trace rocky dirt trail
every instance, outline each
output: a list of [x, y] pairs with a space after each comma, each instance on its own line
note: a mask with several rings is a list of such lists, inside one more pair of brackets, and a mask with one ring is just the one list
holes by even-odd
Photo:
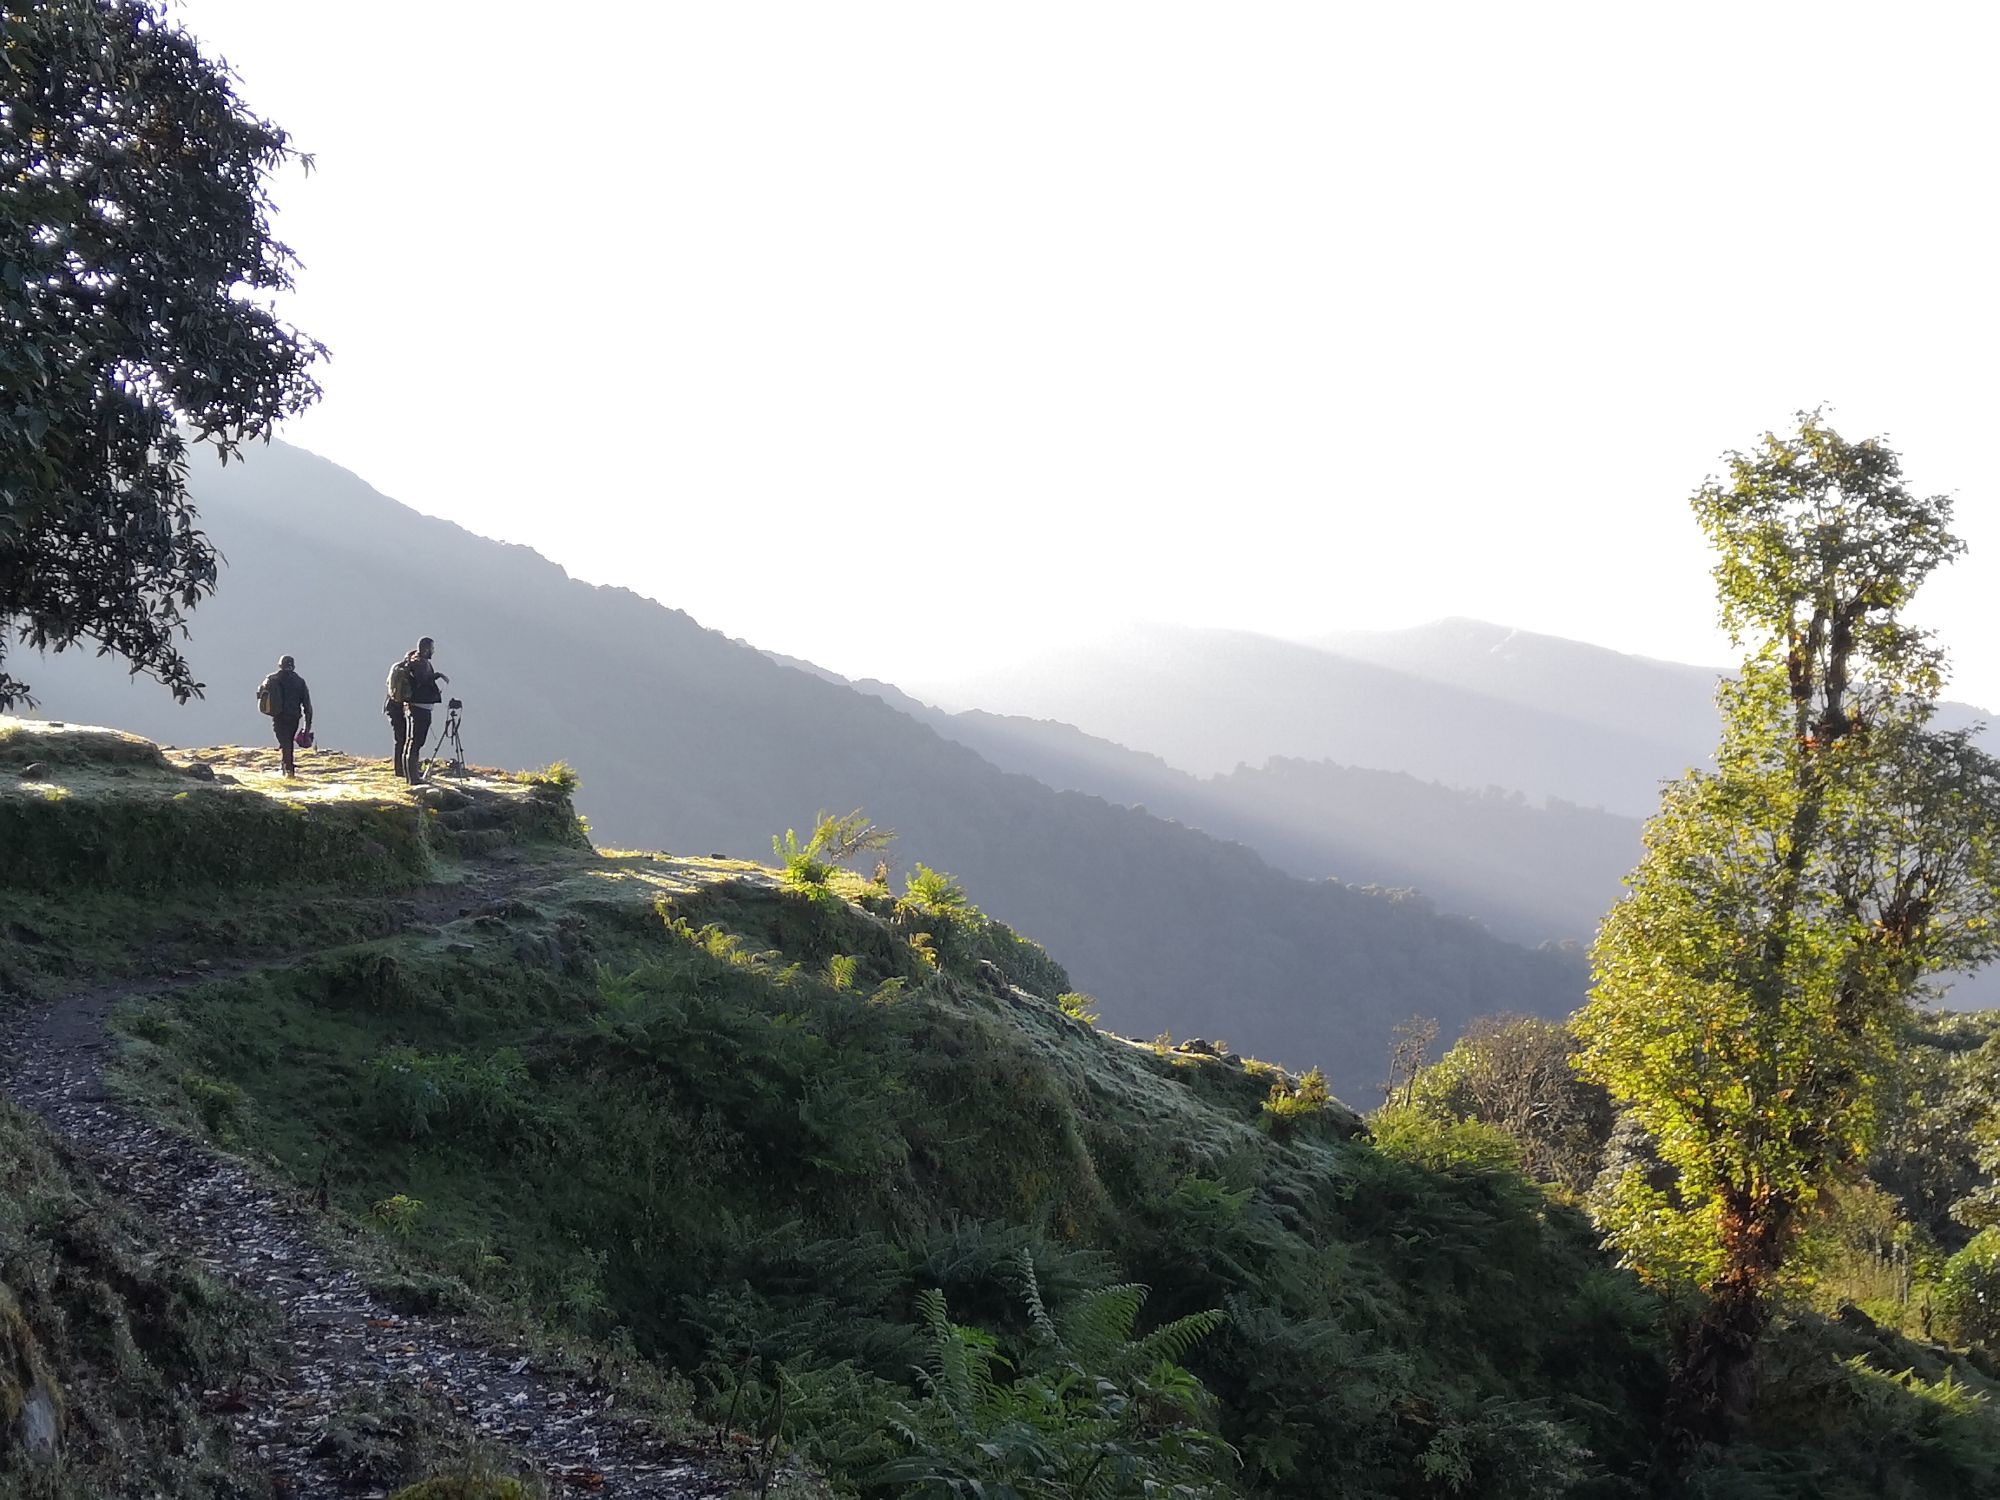
[[[75, 1150], [113, 1195], [157, 1223], [164, 1239], [218, 1275], [273, 1304], [283, 1319], [287, 1360], [275, 1379], [204, 1394], [211, 1408], [228, 1416], [242, 1454], [268, 1469], [281, 1500], [347, 1500], [384, 1493], [329, 1436], [329, 1418], [355, 1394], [405, 1381], [442, 1404], [485, 1438], [532, 1460], [556, 1495], [568, 1493], [663, 1500], [726, 1496], [734, 1486], [696, 1456], [664, 1442], [616, 1409], [617, 1395], [591, 1381], [540, 1368], [525, 1348], [490, 1342], [448, 1317], [396, 1313], [368, 1291], [359, 1275], [323, 1244], [324, 1223], [304, 1193], [273, 1185], [223, 1153], [144, 1120], [106, 1094], [103, 1074], [114, 1048], [108, 1019], [122, 1003], [299, 961], [281, 957], [116, 984], [0, 1019], [0, 1091], [38, 1116]], [[497, 863], [463, 885], [429, 888], [405, 909], [408, 929], [433, 927], [517, 896], [532, 886], [535, 875]]]

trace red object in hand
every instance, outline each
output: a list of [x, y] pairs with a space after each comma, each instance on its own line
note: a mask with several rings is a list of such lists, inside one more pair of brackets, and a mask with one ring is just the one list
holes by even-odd
[[311, 748], [314, 743], [314, 737], [312, 731], [307, 729], [301, 729], [295, 734], [294, 739], [296, 745], [301, 748]]

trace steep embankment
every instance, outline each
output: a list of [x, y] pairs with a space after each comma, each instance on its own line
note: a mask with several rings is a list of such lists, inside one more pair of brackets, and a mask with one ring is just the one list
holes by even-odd
[[964, 878], [995, 914], [1055, 947], [1114, 1024], [1136, 1034], [1212, 1034], [1298, 1067], [1318, 1064], [1358, 1098], [1381, 1082], [1393, 1025], [1413, 1015], [1436, 1016], [1448, 1036], [1484, 1012], [1566, 1013], [1582, 998], [1581, 966], [1561, 956], [1528, 952], [1429, 905], [1283, 875], [1247, 849], [1138, 811], [1007, 774], [869, 696], [784, 666], [635, 594], [583, 585], [526, 549], [503, 546], [409, 511], [330, 464], [279, 445], [227, 470], [198, 476], [203, 519], [230, 560], [221, 591], [196, 614], [189, 654], [211, 697], [181, 709], [157, 689], [79, 651], [20, 665], [53, 716], [129, 724], [169, 742], [196, 743], [262, 733], [250, 693], [281, 650], [295, 653], [313, 689], [326, 744], [385, 754], [381, 699], [385, 668], [420, 632], [436, 635], [451, 691], [468, 701], [467, 742], [475, 759], [519, 765], [569, 758], [584, 776], [584, 806], [601, 838], [618, 844], [761, 858], [778, 828], [859, 806], [902, 836], [891, 854], [905, 869], [920, 861]]

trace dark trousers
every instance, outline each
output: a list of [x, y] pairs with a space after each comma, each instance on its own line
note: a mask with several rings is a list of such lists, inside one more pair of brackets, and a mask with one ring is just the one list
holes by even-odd
[[406, 748], [407, 726], [403, 704], [392, 699], [385, 701], [384, 713], [389, 722], [394, 739], [394, 756], [395, 774], [400, 779], [407, 779]]
[[282, 773], [288, 776], [294, 774], [295, 736], [299, 729], [301, 720], [299, 714], [285, 715], [273, 715], [272, 723], [281, 752]]
[[405, 705], [408, 719], [405, 755], [407, 779], [412, 782], [420, 781], [422, 773], [422, 750], [429, 735], [432, 718], [432, 709], [430, 705], [412, 703]]

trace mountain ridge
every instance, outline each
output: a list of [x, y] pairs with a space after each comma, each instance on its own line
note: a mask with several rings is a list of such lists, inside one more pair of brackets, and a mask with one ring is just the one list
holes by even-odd
[[115, 664], [71, 652], [37, 661], [34, 679], [50, 717], [127, 725], [166, 743], [227, 741], [258, 725], [250, 692], [281, 651], [294, 654], [314, 691], [318, 730], [327, 745], [387, 753], [380, 685], [388, 665], [420, 634], [434, 635], [451, 694], [464, 698], [467, 752], [474, 761], [535, 765], [567, 758], [583, 773], [581, 805], [602, 838], [623, 845], [759, 856], [784, 826], [858, 805], [902, 834], [895, 856], [949, 870], [982, 893], [996, 915], [1062, 954], [1113, 1025], [1138, 1034], [1218, 1035], [1289, 1064], [1319, 1063], [1347, 1094], [1366, 1096], [1387, 1064], [1389, 1028], [1412, 1013], [1435, 1016], [1449, 1033], [1493, 1010], [1563, 1014], [1581, 997], [1582, 972], [1571, 958], [1528, 951], [1425, 905], [1280, 873], [1241, 845], [1000, 769], [873, 697], [779, 664], [631, 591], [581, 583], [526, 548], [491, 543], [447, 522], [418, 517], [331, 463], [279, 445], [203, 480], [202, 519], [232, 563], [219, 593], [200, 607], [188, 652], [210, 695], [184, 708], [129, 682]]

